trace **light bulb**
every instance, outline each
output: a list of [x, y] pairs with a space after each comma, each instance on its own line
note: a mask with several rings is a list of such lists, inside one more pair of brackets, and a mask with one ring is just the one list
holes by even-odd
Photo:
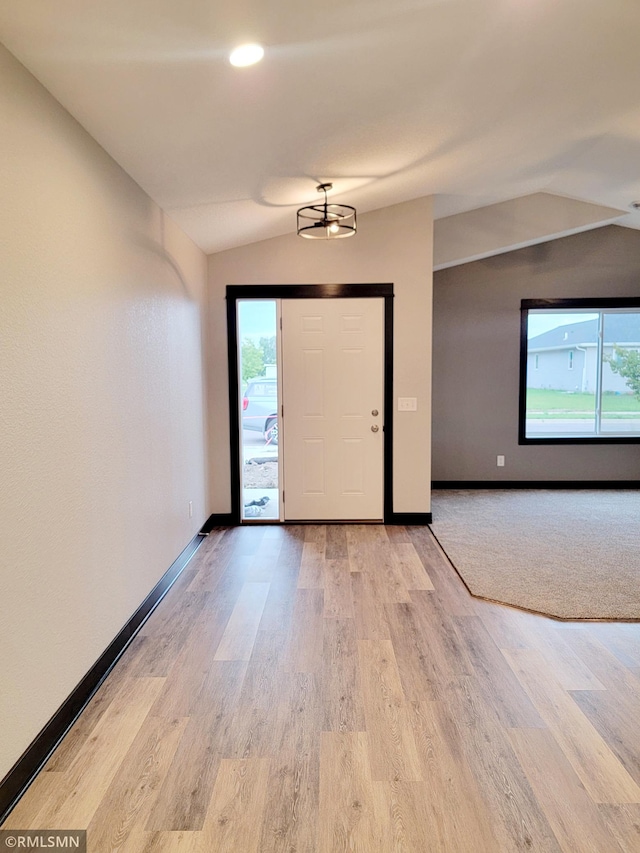
[[339, 226], [338, 224], [334, 222], [329, 227], [329, 231], [333, 233], [338, 233], [339, 231]]
[[264, 49], [258, 44], [245, 44], [234, 49], [230, 55], [229, 60], [231, 64], [237, 67], [244, 67], [252, 65], [260, 61], [264, 55]]

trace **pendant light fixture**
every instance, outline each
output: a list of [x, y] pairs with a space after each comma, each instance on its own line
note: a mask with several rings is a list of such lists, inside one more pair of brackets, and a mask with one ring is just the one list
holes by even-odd
[[353, 236], [356, 232], [356, 208], [347, 205], [328, 203], [326, 193], [334, 187], [330, 182], [317, 185], [317, 192], [324, 192], [324, 202], [300, 208], [297, 212], [297, 234], [302, 237], [313, 239], [332, 239]]

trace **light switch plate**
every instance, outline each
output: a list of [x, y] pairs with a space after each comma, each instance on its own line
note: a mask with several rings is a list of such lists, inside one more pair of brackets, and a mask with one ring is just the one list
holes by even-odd
[[398, 411], [417, 411], [417, 398], [413, 397], [398, 397]]

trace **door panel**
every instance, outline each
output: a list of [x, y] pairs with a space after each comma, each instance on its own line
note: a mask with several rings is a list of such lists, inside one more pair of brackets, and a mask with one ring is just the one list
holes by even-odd
[[384, 439], [382, 415], [384, 407], [384, 300], [376, 298], [349, 299], [286, 299], [282, 301], [282, 390], [284, 410], [283, 431], [285, 518], [289, 520], [381, 520], [383, 516], [383, 469]]
[[362, 440], [355, 438], [347, 438], [342, 440], [341, 467], [341, 493], [347, 495], [364, 495], [365, 479], [364, 474], [366, 449]]
[[304, 387], [303, 391], [304, 407], [302, 414], [304, 418], [321, 418], [325, 416], [324, 395], [325, 388], [324, 377], [324, 352], [320, 349], [304, 349], [302, 353], [304, 368]]
[[311, 495], [325, 495], [325, 443], [323, 439], [319, 438], [304, 438], [302, 447], [303, 455], [303, 469], [302, 467], [303, 481], [302, 486], [304, 494]]

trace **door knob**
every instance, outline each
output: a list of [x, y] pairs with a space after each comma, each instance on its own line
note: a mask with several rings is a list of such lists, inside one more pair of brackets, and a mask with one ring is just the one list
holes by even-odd
[[371, 413], [374, 417], [378, 416], [379, 413], [377, 409], [373, 409]]
[[375, 424], [371, 426], [371, 431], [375, 433], [379, 431], [379, 429], [378, 425], [375, 425]]

